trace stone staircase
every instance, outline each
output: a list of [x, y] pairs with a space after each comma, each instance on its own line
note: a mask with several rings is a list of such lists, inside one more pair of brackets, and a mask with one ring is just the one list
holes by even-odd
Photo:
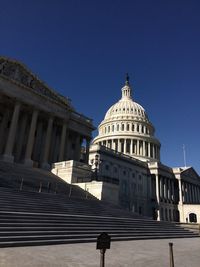
[[8, 163], [0, 160], [0, 187], [20, 189], [27, 191], [40, 192], [56, 193], [68, 195], [72, 197], [76, 197], [84, 199], [86, 197], [90, 199], [96, 199], [94, 196], [75, 185], [72, 185], [67, 183], [59, 177], [48, 171], [37, 168], [30, 168], [25, 166], [21, 164], [13, 163]]
[[14, 189], [0, 187], [0, 247], [21, 246], [62, 244], [73, 243], [96, 242], [97, 236], [103, 232], [107, 232], [111, 237], [111, 241], [130, 240], [152, 239], [169, 238], [181, 238], [198, 237], [198, 235], [173, 223], [165, 222], [157, 222], [123, 210], [117, 207], [97, 200], [93, 200], [74, 198], [70, 198], [65, 195], [19, 191]]

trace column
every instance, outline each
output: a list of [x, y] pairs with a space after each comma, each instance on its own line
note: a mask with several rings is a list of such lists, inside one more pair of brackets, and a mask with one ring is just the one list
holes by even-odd
[[168, 201], [171, 202], [171, 179], [168, 179]]
[[139, 144], [139, 140], [137, 140], [137, 152], [136, 150], [137, 153], [135, 154], [140, 155]]
[[21, 104], [18, 101], [15, 105], [10, 127], [8, 137], [6, 144], [5, 152], [3, 156], [3, 160], [11, 162], [15, 161], [14, 160], [14, 158], [12, 154], [13, 150], [13, 148], [15, 140], [16, 133], [18, 122], [20, 111]]
[[133, 139], [131, 139], [130, 142], [130, 155], [134, 154], [133, 153]]
[[46, 134], [46, 138], [45, 143], [44, 152], [43, 159], [42, 168], [47, 169], [51, 168], [50, 167], [49, 162], [48, 164], [49, 155], [50, 147], [51, 137], [53, 125], [53, 117], [50, 117], [48, 121], [48, 126]]
[[155, 146], [156, 145], [152, 144], [153, 157], [155, 160]]
[[35, 137], [36, 126], [37, 122], [38, 114], [38, 110], [34, 110], [32, 116], [31, 124], [29, 132], [28, 140], [26, 148], [25, 159], [24, 161], [25, 165], [30, 166], [34, 165], [33, 164], [33, 162], [31, 158], [32, 154], [33, 148]]
[[151, 157], [150, 150], [150, 142], [148, 142], [148, 157]]
[[192, 203], [194, 203], [194, 188], [192, 184], [191, 186], [192, 198]]
[[63, 161], [64, 157], [64, 151], [66, 139], [66, 132], [67, 126], [66, 122], [64, 122], [62, 127], [61, 140], [60, 145], [59, 158], [59, 162], [62, 161]]
[[158, 208], [157, 209], [157, 220], [160, 221], [160, 197], [159, 182], [159, 176], [160, 175], [156, 174], [156, 196]]
[[167, 179], [168, 178], [164, 178], [165, 188], [165, 200], [167, 201], [168, 192]]
[[199, 186], [197, 186], [197, 199], [199, 205], [200, 199], [200, 195]]
[[183, 204], [183, 200], [182, 189], [182, 184], [180, 179], [178, 180], [179, 186], [179, 201], [181, 205]]
[[198, 202], [198, 195], [197, 186], [195, 184], [195, 200], [197, 204]]
[[189, 201], [189, 191], [188, 184], [186, 181], [185, 186], [185, 202], [188, 203]]
[[124, 154], [128, 153], [127, 152], [127, 139], [124, 139]]
[[174, 185], [175, 187], [174, 181], [172, 181], [172, 201], [175, 201], [175, 190]]
[[142, 155], [145, 156], [145, 141], [143, 141], [143, 151]]
[[28, 120], [27, 114], [24, 114], [22, 120], [21, 119], [20, 129], [19, 138], [17, 143], [16, 156], [16, 160], [19, 161], [20, 161], [21, 157], [22, 150], [24, 142], [25, 133], [27, 124], [27, 120]]
[[160, 198], [163, 199], [163, 190], [162, 192], [163, 184], [163, 179], [164, 178], [160, 177]]
[[121, 142], [119, 138], [118, 140], [118, 152], [122, 153], [121, 152]]
[[[9, 115], [10, 111], [7, 109], [4, 114], [1, 125], [0, 134], [0, 140], [4, 140], [6, 128], [8, 124]], [[0, 154], [4, 153], [3, 152], [4, 146], [4, 142], [0, 142]]]
[[111, 149], [114, 150], [115, 150], [114, 144], [114, 140], [112, 138], [111, 143]]

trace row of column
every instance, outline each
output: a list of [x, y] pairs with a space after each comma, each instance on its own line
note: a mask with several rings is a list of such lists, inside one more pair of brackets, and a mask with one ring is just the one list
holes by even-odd
[[180, 181], [181, 185], [180, 186], [182, 193], [182, 202], [185, 203], [199, 203], [200, 201], [200, 187], [197, 185], [192, 184], [185, 181]]
[[[11, 120], [5, 147], [4, 152], [0, 151], [3, 155], [3, 159], [7, 161], [13, 162], [14, 158], [13, 151], [16, 138], [18, 136], [17, 145], [17, 153], [19, 154], [21, 153], [22, 145], [23, 140], [27, 122], [27, 116], [23, 117], [20, 124], [20, 130], [19, 127], [19, 120], [22, 103], [16, 102], [14, 108]], [[34, 147], [36, 136], [36, 131], [39, 113], [39, 110], [35, 109], [32, 114], [31, 118], [26, 147], [25, 154], [24, 163], [29, 166], [33, 165], [32, 155]], [[47, 126], [46, 134], [44, 140], [43, 147], [40, 147], [41, 151], [43, 149], [42, 167], [47, 168], [49, 167], [49, 158], [50, 154], [51, 146], [53, 142], [52, 137], [54, 118], [53, 116], [49, 116]], [[59, 142], [59, 150], [58, 161], [64, 160], [65, 147], [66, 143], [67, 133], [67, 121], [63, 121], [61, 134]], [[2, 119], [0, 131], [0, 136], [3, 141], [4, 132], [8, 123], [9, 116], [9, 112], [6, 110]], [[77, 134], [74, 159], [78, 160], [80, 159], [81, 145], [80, 135]], [[89, 148], [89, 144], [91, 140], [87, 139], [86, 144], [86, 159], [88, 162]], [[20, 134], [17, 135], [17, 131], [20, 131]]]
[[160, 197], [161, 201], [165, 201], [169, 203], [170, 203], [175, 201], [175, 181], [172, 179], [165, 177], [160, 176], [159, 184], [160, 188]]
[[133, 139], [109, 139], [98, 143], [101, 145], [103, 145], [109, 148], [122, 153], [127, 154], [133, 155], [133, 154], [142, 156], [146, 157], [150, 157], [159, 160], [160, 158], [159, 146], [157, 145], [146, 141]]
[[[163, 214], [161, 211], [161, 206], [163, 202], [167, 203], [172, 204], [176, 201], [175, 196], [175, 180], [171, 179], [167, 177], [162, 176], [157, 173], [156, 175], [155, 173], [155, 184], [156, 190], [155, 190], [157, 206], [157, 218], [158, 220], [162, 220], [163, 218]], [[170, 217], [166, 216], [168, 217], [164, 216], [167, 217], [164, 219], [170, 220]], [[172, 220], [174, 219], [171, 216]], [[166, 210], [168, 210], [167, 207]]]

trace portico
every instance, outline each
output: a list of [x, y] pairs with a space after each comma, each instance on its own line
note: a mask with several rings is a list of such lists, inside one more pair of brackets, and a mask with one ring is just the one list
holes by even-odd
[[17, 62], [1, 57], [0, 60], [0, 135], [1, 139], [0, 148], [0, 156], [2, 160], [12, 162], [19, 162], [29, 166], [49, 168], [51, 163], [71, 159], [81, 161], [81, 150], [84, 139], [86, 144], [84, 161], [88, 161], [88, 155], [89, 151], [88, 147], [91, 139], [91, 133], [94, 128], [90, 119], [76, 112], [72, 107], [68, 99], [58, 94], [47, 86], [21, 64]]

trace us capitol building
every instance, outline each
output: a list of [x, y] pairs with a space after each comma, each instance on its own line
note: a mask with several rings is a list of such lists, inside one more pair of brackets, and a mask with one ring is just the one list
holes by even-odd
[[118, 205], [130, 211], [159, 220], [187, 222], [200, 222], [200, 177], [192, 167], [180, 167], [172, 168], [160, 162], [160, 142], [155, 136], [155, 129], [143, 107], [134, 101], [128, 75], [122, 90], [122, 96], [120, 100], [109, 108], [98, 128], [98, 135], [92, 141], [92, 132], [95, 128], [93, 125], [92, 120], [77, 112], [73, 107], [69, 99], [59, 94], [54, 90], [50, 88], [20, 62], [4, 57], [0, 57], [0, 160], [12, 163], [22, 164], [28, 168], [42, 168], [52, 172], [68, 183], [76, 184], [99, 199]]

